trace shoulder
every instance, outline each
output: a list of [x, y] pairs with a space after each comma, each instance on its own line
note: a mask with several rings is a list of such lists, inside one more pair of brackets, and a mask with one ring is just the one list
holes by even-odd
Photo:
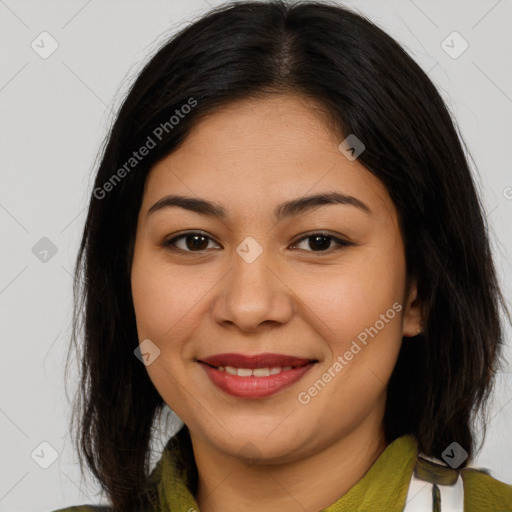
[[494, 478], [485, 470], [470, 468], [463, 468], [461, 472], [464, 484], [464, 490], [465, 502], [467, 503], [466, 512], [473, 512], [488, 511], [499, 512], [512, 511], [512, 485], [507, 484]]

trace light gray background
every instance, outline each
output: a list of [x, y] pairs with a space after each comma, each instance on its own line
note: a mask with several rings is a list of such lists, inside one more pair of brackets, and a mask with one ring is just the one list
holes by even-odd
[[[86, 486], [80, 477], [68, 431], [69, 404], [65, 395], [63, 368], [70, 334], [72, 269], [85, 216], [86, 201], [91, 189], [95, 158], [116, 107], [131, 78], [167, 34], [177, 30], [216, 3], [212, 0], [166, 1], [42, 1], [0, 0], [0, 97], [2, 186], [0, 192], [0, 211], [2, 260], [0, 282], [2, 343], [0, 413], [1, 444], [0, 511], [47, 511], [68, 505], [97, 501], [95, 485]], [[343, 2], [363, 13], [401, 42], [437, 85], [457, 121], [478, 167], [478, 180], [490, 224], [498, 269], [508, 302], [511, 298], [512, 266], [512, 175], [510, 162], [512, 103], [512, 0], [453, 1], [397, 0], [384, 2], [367, 0]], [[488, 438], [474, 465], [492, 468], [495, 477], [512, 484], [512, 443], [510, 439], [512, 420], [511, 365], [499, 377]], [[440, 45], [455, 30], [469, 43], [469, 48], [455, 60]], [[45, 60], [30, 47], [33, 40], [41, 46], [39, 33], [48, 31], [60, 46]], [[31, 250], [45, 236], [57, 247], [57, 253], [43, 263]], [[50, 461], [52, 450], [41, 442], [50, 443], [59, 458], [47, 469], [43, 469], [30, 457], [35, 448], [41, 462]], [[507, 327], [508, 355], [510, 361], [511, 330]], [[76, 380], [68, 383], [71, 397]], [[453, 42], [455, 51], [461, 42]]]

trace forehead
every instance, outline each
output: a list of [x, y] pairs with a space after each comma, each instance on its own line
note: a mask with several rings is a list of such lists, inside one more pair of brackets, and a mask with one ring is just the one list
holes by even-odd
[[318, 103], [300, 96], [279, 95], [261, 99], [239, 100], [220, 109], [202, 119], [195, 125], [179, 148], [154, 166], [147, 178], [144, 203], [146, 208], [166, 193], [180, 193], [213, 199], [230, 209], [259, 211], [277, 203], [308, 194], [335, 191], [356, 196], [362, 201], [391, 213], [394, 208], [384, 185], [357, 160], [350, 161], [340, 150], [341, 137], [332, 131], [325, 112]]

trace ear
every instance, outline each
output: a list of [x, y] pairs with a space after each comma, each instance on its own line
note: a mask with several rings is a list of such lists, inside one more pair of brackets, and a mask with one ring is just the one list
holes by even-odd
[[408, 337], [413, 337], [418, 335], [420, 330], [422, 330], [422, 320], [421, 301], [418, 295], [416, 278], [411, 283], [407, 299], [405, 302], [406, 305], [403, 320], [403, 336]]

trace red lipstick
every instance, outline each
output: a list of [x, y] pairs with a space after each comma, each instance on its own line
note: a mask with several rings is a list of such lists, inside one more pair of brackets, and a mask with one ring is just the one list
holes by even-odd
[[278, 392], [298, 381], [317, 361], [315, 360], [287, 355], [267, 353], [254, 355], [247, 355], [232, 353], [224, 353], [197, 360], [206, 372], [212, 383], [228, 394], [241, 398], [250, 399], [264, 398]]

